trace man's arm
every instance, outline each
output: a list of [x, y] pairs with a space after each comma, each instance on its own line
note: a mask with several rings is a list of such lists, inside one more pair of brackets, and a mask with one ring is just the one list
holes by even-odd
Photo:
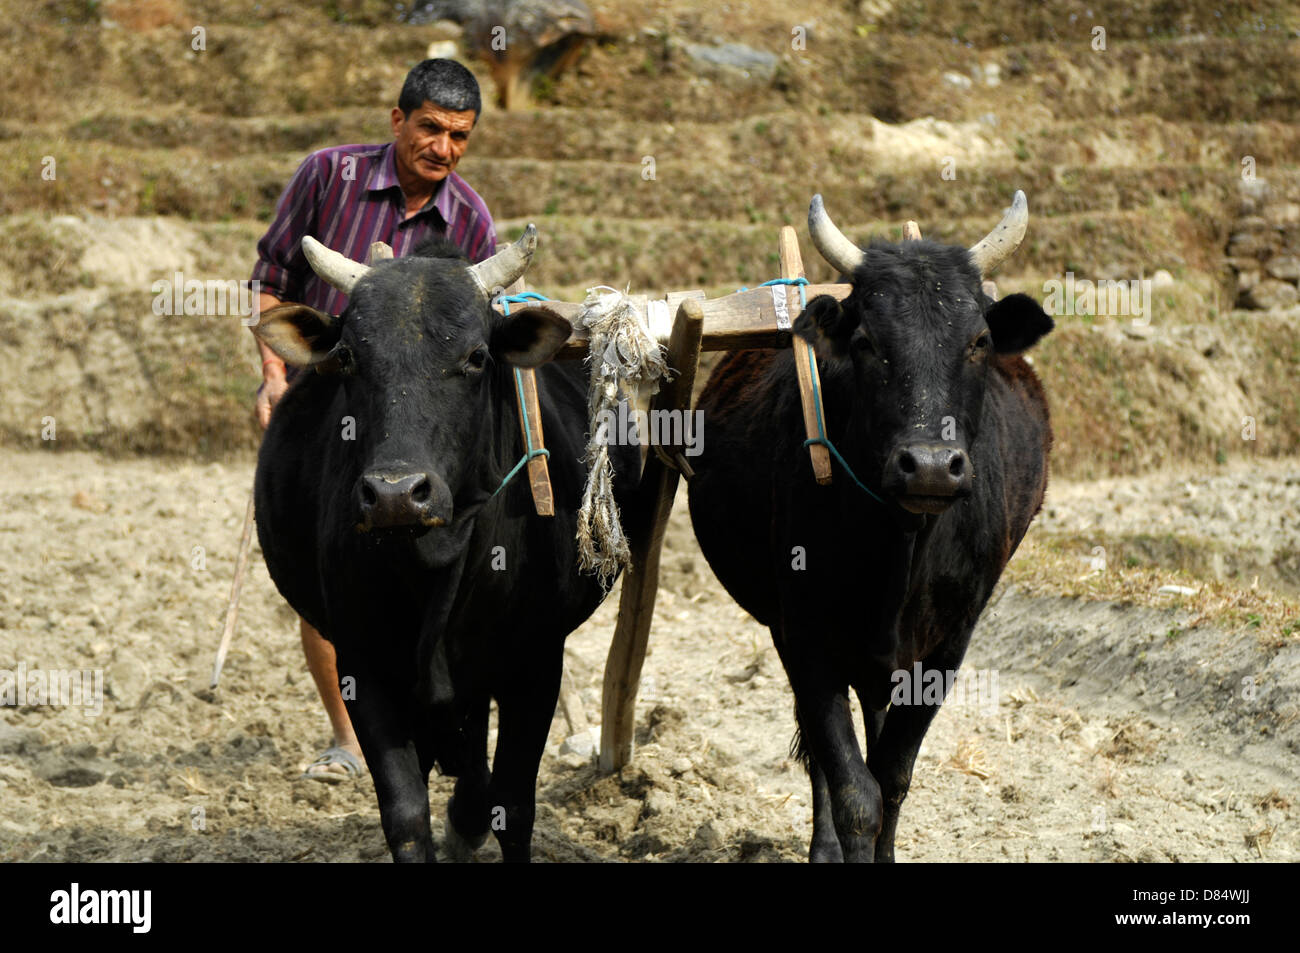
[[[260, 282], [263, 289], [259, 294], [259, 313], [274, 307], [284, 300], [292, 300], [301, 288], [301, 281], [295, 278], [294, 268], [302, 237], [314, 230], [320, 186], [320, 173], [318, 161], [314, 153], [302, 163], [286, 187], [277, 205], [276, 217], [258, 244], [258, 260], [254, 267], [252, 278]], [[257, 418], [264, 429], [269, 423], [271, 411], [287, 388], [285, 363], [257, 338], [262, 364], [263, 384], [259, 389], [255, 406]]]
[[[272, 410], [287, 388], [285, 363], [259, 338], [255, 338], [262, 360], [263, 383], [258, 392], [255, 406], [258, 422], [264, 430], [268, 426]], [[258, 300], [259, 315], [279, 304], [280, 300], [268, 292], [260, 292]]]

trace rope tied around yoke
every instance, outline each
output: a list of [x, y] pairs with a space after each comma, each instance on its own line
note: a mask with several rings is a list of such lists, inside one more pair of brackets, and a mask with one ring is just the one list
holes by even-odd
[[659, 379], [669, 379], [670, 372], [658, 341], [653, 337], [627, 294], [605, 286], [589, 288], [576, 324], [587, 329], [589, 336], [588, 360], [590, 373], [588, 395], [589, 437], [584, 459], [590, 469], [578, 516], [577, 535], [581, 570], [596, 572], [603, 588], [608, 588], [620, 567], [628, 565], [630, 552], [613, 492], [613, 469], [609, 458], [610, 422], [617, 419], [620, 388], [633, 400], [657, 392]]

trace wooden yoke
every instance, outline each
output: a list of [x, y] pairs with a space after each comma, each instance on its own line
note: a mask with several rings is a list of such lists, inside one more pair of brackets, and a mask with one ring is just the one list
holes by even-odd
[[[794, 353], [806, 435], [810, 441], [821, 437], [821, 423], [824, 418], [820, 395], [819, 373], [809, 347], [795, 345], [793, 349]], [[779, 246], [781, 277], [789, 279], [805, 277], [796, 234], [792, 226], [784, 226], [780, 232]], [[829, 449], [823, 444], [813, 443], [808, 445], [814, 476], [819, 485], [828, 485], [833, 481]], [[791, 327], [799, 311], [790, 300], [793, 295], [787, 295], [787, 306], [790, 312], [787, 326]], [[792, 291], [794, 286], [786, 286], [787, 292]]]

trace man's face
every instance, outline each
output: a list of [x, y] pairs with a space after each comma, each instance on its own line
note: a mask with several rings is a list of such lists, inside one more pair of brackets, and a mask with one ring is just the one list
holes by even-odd
[[396, 160], [400, 167], [432, 185], [442, 181], [455, 168], [465, 151], [476, 117], [475, 110], [455, 111], [447, 110], [426, 100], [423, 105], [406, 117], [398, 107], [392, 110], [392, 125], [396, 140]]

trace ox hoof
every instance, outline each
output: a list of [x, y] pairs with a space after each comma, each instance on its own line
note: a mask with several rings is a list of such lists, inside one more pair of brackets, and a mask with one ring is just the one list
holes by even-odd
[[488, 835], [484, 834], [472, 839], [463, 838], [449, 820], [445, 825], [445, 834], [443, 842], [443, 852], [448, 862], [457, 863], [469, 863], [476, 852], [485, 842]]
[[443, 854], [449, 862], [458, 863], [466, 863], [471, 861], [475, 852], [486, 842], [488, 835], [486, 831], [473, 838], [466, 838], [458, 832], [452, 821], [454, 798], [448, 800], [444, 825]]

